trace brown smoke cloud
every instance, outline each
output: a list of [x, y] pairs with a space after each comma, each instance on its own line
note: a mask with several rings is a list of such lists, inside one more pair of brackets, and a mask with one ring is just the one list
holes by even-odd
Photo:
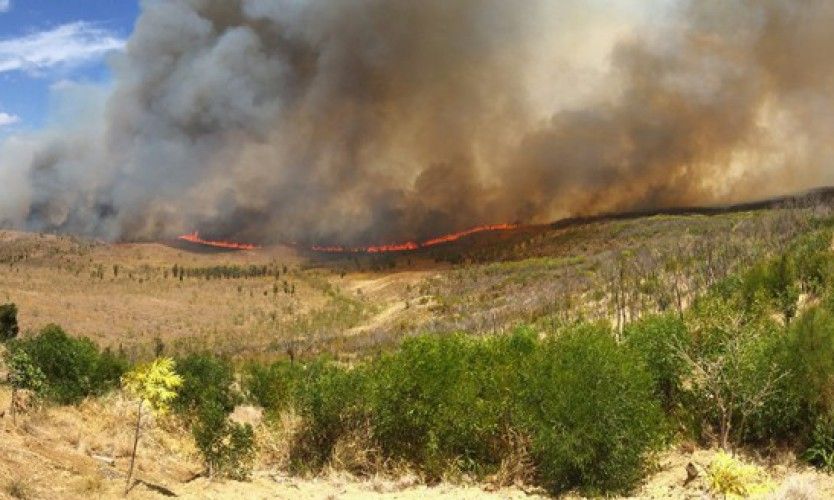
[[626, 14], [588, 1], [529, 0], [521, 3], [498, 0], [174, 0], [147, 2], [125, 52], [114, 60], [115, 86], [99, 107], [90, 105], [83, 124], [10, 140], [0, 147], [0, 181], [14, 190], [0, 202], [0, 218], [8, 225], [121, 239], [162, 238], [199, 228], [206, 235], [265, 243], [281, 241], [364, 243], [420, 238], [487, 222], [544, 222], [558, 217], [616, 210], [745, 200], [833, 182], [834, 59], [826, 54], [834, 44], [834, 3], [822, 0], [726, 0], [634, 2]]

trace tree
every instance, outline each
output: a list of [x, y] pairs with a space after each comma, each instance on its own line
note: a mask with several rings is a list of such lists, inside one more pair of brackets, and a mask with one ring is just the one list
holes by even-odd
[[14, 338], [19, 334], [19, 328], [17, 320], [17, 308], [14, 303], [0, 305], [0, 342], [4, 342]]
[[139, 400], [138, 406], [134, 440], [130, 464], [125, 489], [126, 494], [129, 490], [136, 454], [139, 437], [143, 404], [147, 403], [147, 405], [154, 414], [159, 415], [167, 413], [169, 409], [169, 404], [177, 395], [177, 389], [182, 385], [183, 379], [175, 372], [175, 362], [169, 358], [159, 358], [151, 363], [138, 366], [123, 377], [122, 382], [123, 388]]
[[17, 390], [30, 390], [37, 395], [42, 393], [45, 386], [45, 377], [41, 370], [35, 365], [27, 353], [21, 349], [14, 349], [5, 353], [7, 368], [8, 366], [8, 382], [12, 388], [11, 406], [10, 410], [13, 418], [13, 422], [16, 426], [16, 412]]
[[676, 348], [679, 358], [688, 368], [691, 390], [701, 402], [700, 406], [707, 417], [716, 419], [721, 449], [729, 450], [733, 429], [739, 442], [743, 439], [749, 419], [777, 389], [779, 383], [787, 374], [783, 369], [769, 359], [768, 353], [772, 342], [778, 339], [775, 326], [767, 317], [753, 317], [746, 315], [740, 304], [720, 295], [709, 295], [701, 298], [695, 305], [688, 325], [692, 334], [692, 343], [689, 347], [680, 342]]

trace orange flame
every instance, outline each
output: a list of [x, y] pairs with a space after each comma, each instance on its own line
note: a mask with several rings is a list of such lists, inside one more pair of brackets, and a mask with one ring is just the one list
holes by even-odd
[[239, 250], [252, 250], [260, 248], [259, 246], [252, 244], [242, 243], [220, 240], [207, 240], [200, 237], [197, 231], [179, 236], [178, 239], [194, 243], [217, 248]]
[[[369, 254], [412, 251], [450, 243], [470, 235], [483, 232], [511, 230], [518, 228], [519, 224], [492, 224], [473, 227], [468, 229], [440, 236], [420, 242], [410, 241], [400, 243], [359, 247], [348, 247], [336, 245], [327, 246], [315, 245], [311, 247], [312, 251], [322, 253], [371, 253]], [[262, 247], [257, 245], [221, 240], [208, 240], [200, 237], [196, 230], [195, 232], [178, 236], [178, 239], [193, 243], [217, 248], [237, 250], [254, 250]]]
[[473, 227], [465, 230], [444, 235], [421, 242], [409, 241], [395, 244], [360, 247], [328, 246], [313, 246], [312, 250], [316, 252], [325, 253], [379, 253], [411, 251], [453, 242], [470, 235], [483, 232], [509, 230], [519, 227], [519, 224], [494, 224]]

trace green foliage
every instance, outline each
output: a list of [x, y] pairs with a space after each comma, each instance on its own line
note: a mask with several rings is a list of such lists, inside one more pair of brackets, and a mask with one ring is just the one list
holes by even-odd
[[653, 393], [653, 381], [638, 355], [617, 345], [609, 329], [600, 326], [584, 325], [572, 329], [543, 344], [525, 373], [519, 390], [526, 427], [533, 436], [533, 450], [540, 479], [551, 491], [560, 492], [576, 487], [587, 493], [626, 492], [638, 483], [644, 471], [646, 455], [660, 440], [663, 429], [663, 417]]
[[793, 257], [786, 253], [756, 265], [749, 271], [745, 277], [743, 288], [744, 297], [748, 310], [762, 300], [766, 300], [782, 315], [786, 323], [790, 322], [797, 313], [797, 304], [800, 292], [799, 279], [796, 264]]
[[822, 308], [814, 308], [805, 313], [790, 330], [786, 346], [787, 364], [792, 365], [797, 374], [796, 384], [802, 398], [809, 407], [819, 414], [834, 412], [834, 313]]
[[211, 476], [216, 474], [237, 479], [246, 479], [251, 471], [255, 450], [254, 433], [249, 425], [243, 425], [230, 421], [228, 417], [243, 397], [234, 389], [234, 371], [232, 365], [226, 360], [207, 354], [193, 354], [177, 362], [178, 370], [184, 379], [177, 398], [173, 400], [173, 408], [183, 419], [190, 423], [192, 434]]
[[487, 474], [499, 465], [506, 452], [503, 432], [512, 426], [519, 425], [522, 410], [518, 396], [523, 375], [530, 372], [532, 356], [540, 348], [536, 332], [520, 328], [511, 334], [479, 339], [461, 334], [442, 336], [423, 336], [406, 341], [398, 351], [377, 361], [371, 370], [372, 383], [371, 414], [377, 440], [388, 455], [406, 459], [421, 465], [429, 475], [437, 477], [451, 466], [463, 471], [478, 474]]
[[684, 323], [677, 315], [670, 314], [648, 316], [626, 326], [624, 333], [625, 344], [640, 354], [654, 382], [655, 393], [662, 403], [665, 409], [671, 410], [679, 400], [682, 390], [682, 384], [688, 368], [679, 353], [681, 349], [687, 350], [691, 347], [689, 334]]
[[772, 396], [766, 400], [752, 417], [751, 426], [751, 437], [758, 441], [771, 440], [787, 442], [797, 446], [809, 446], [809, 438], [820, 421], [834, 411], [834, 341], [834, 314], [825, 308], [815, 307], [807, 311], [794, 322], [785, 335], [781, 335], [773, 342], [770, 350], [762, 353], [761, 357], [778, 366], [785, 375], [776, 385]]
[[101, 353], [95, 343], [85, 338], [76, 339], [69, 336], [57, 325], [48, 325], [35, 337], [16, 341], [13, 349], [20, 349], [26, 352], [35, 366], [43, 373], [46, 383], [45, 393], [51, 399], [62, 404], [73, 404], [79, 402], [86, 396], [101, 394], [118, 386], [119, 381], [127, 366], [126, 361], [106, 351]]
[[[506, 441], [506, 432], [528, 437], [539, 480], [555, 493], [577, 488], [590, 493], [627, 492], [642, 477], [647, 454], [660, 442], [666, 428], [656, 393], [657, 385], [639, 353], [615, 344], [609, 328], [600, 325], [576, 327], [549, 341], [542, 341], [534, 331], [521, 329], [511, 334], [478, 339], [461, 334], [420, 336], [405, 341], [399, 349], [352, 370], [321, 360], [297, 369], [282, 363], [262, 368], [248, 367], [245, 385], [249, 396], [273, 409], [282, 408], [289, 399], [301, 415], [304, 427], [293, 451], [294, 464], [314, 469], [327, 463], [339, 438], [364, 425], [371, 427], [373, 439], [385, 457], [404, 460], [420, 468], [427, 477], [436, 479], [453, 470], [482, 476], [492, 472], [513, 452]], [[218, 410], [210, 427], [222, 428]]]
[[283, 362], [278, 362], [268, 365], [264, 365], [256, 363], [250, 363], [245, 367], [243, 377], [243, 389], [246, 396], [251, 402], [260, 406], [271, 412], [276, 413], [284, 409], [292, 403], [297, 381], [301, 377], [299, 365]]
[[307, 366], [298, 383], [294, 396], [296, 406], [304, 421], [299, 447], [293, 457], [296, 467], [319, 468], [328, 460], [337, 441], [351, 426], [362, 420], [362, 403], [366, 394], [364, 389], [365, 379], [362, 372], [358, 370], [348, 370], [323, 361], [319, 361]]
[[813, 465], [829, 473], [834, 472], [834, 421], [830, 415], [826, 415], [819, 418], [815, 424], [811, 437], [811, 444], [803, 455], [803, 458]]
[[220, 475], [234, 479], [243, 480], [248, 479], [250, 475], [255, 456], [255, 442], [253, 428], [248, 424], [242, 424], [230, 421], [227, 413], [218, 401], [208, 401], [199, 407], [192, 431], [196, 444], [202, 455], [211, 476]]
[[125, 390], [147, 404], [155, 414], [160, 414], [168, 413], [170, 402], [177, 397], [177, 390], [183, 383], [183, 378], [177, 374], [174, 360], [167, 358], [159, 358], [150, 363], [137, 366], [132, 370], [124, 375], [122, 379], [122, 385]]
[[796, 274], [806, 290], [816, 293], [821, 293], [828, 287], [831, 280], [833, 270], [830, 246], [832, 239], [832, 230], [818, 230], [800, 239], [792, 248], [794, 259]]
[[17, 308], [14, 303], [0, 305], [0, 342], [4, 342], [16, 338], [19, 332], [19, 328], [17, 318]]
[[36, 394], [42, 394], [44, 390], [46, 382], [45, 376], [41, 371], [33, 362], [27, 353], [21, 349], [15, 349], [4, 353], [4, 357], [8, 372], [8, 383], [15, 389], [31, 390]]
[[192, 354], [177, 361], [177, 370], [183, 378], [183, 383], [176, 398], [172, 404], [174, 411], [189, 419], [198, 414], [198, 410], [205, 404], [210, 404], [219, 406], [225, 414], [231, 413], [240, 400], [240, 395], [233, 389], [234, 377], [234, 371], [232, 365], [226, 360], [207, 354]]

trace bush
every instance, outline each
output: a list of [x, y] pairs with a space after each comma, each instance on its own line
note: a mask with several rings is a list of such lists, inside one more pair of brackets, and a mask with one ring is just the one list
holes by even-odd
[[118, 386], [121, 377], [129, 364], [125, 360], [113, 355], [108, 351], [101, 353], [95, 343], [85, 338], [76, 339], [69, 336], [57, 325], [47, 325], [36, 337], [17, 341], [12, 349], [22, 349], [28, 355], [32, 362], [43, 374], [46, 385], [45, 392], [48, 398], [62, 404], [72, 404], [80, 402], [85, 396], [102, 394]]
[[744, 277], [743, 289], [744, 299], [748, 310], [757, 305], [757, 302], [764, 301], [779, 312], [787, 325], [797, 313], [797, 305], [800, 293], [799, 278], [795, 262], [790, 254], [783, 254], [774, 258], [755, 265]]
[[192, 431], [197, 447], [202, 455], [210, 476], [219, 475], [239, 480], [249, 479], [255, 456], [255, 444], [253, 428], [248, 424], [242, 424], [230, 421], [221, 404], [216, 401], [208, 401], [199, 407]]
[[518, 384], [518, 374], [537, 345], [535, 333], [520, 330], [512, 335], [479, 340], [460, 334], [445, 336], [425, 336], [407, 340], [399, 351], [380, 360], [372, 370], [373, 392], [371, 415], [376, 437], [386, 454], [419, 463], [430, 477], [437, 478], [451, 466], [466, 472], [485, 474], [497, 467], [507, 450], [502, 447], [502, 432], [512, 425], [515, 411], [513, 398]]
[[256, 363], [251, 363], [244, 369], [243, 388], [247, 399], [251, 402], [262, 407], [272, 413], [276, 413], [288, 407], [293, 401], [294, 395], [300, 374], [300, 365], [283, 362], [277, 362], [270, 365], [263, 365]]
[[0, 305], [0, 342], [4, 342], [16, 338], [19, 332], [19, 328], [17, 320], [17, 306], [11, 303]]
[[183, 383], [172, 406], [179, 415], [190, 424], [195, 443], [202, 456], [210, 476], [219, 475], [236, 479], [247, 479], [251, 471], [255, 450], [254, 433], [251, 426], [230, 421], [228, 417], [242, 399], [240, 394], [234, 389], [234, 371], [232, 365], [226, 360], [207, 354], [193, 354], [177, 362], [177, 370], [183, 379]]
[[17, 390], [28, 390], [37, 396], [42, 395], [45, 387], [45, 378], [42, 372], [32, 361], [26, 352], [21, 349], [16, 349], [12, 351], [6, 351], [2, 354], [8, 371], [7, 380], [13, 391], [12, 402], [12, 406], [14, 409], [14, 398]]
[[784, 376], [779, 380], [771, 397], [765, 400], [751, 419], [751, 437], [759, 441], [772, 440], [784, 442], [800, 447], [810, 445], [809, 438], [821, 421], [834, 411], [834, 340], [834, 314], [827, 309], [817, 307], [808, 310], [793, 323], [785, 335], [774, 340], [770, 349], [761, 353], [761, 364], [775, 364]]
[[294, 451], [292, 460], [295, 467], [316, 469], [324, 465], [330, 458], [337, 440], [352, 428], [361, 424], [363, 420], [363, 401], [365, 397], [365, 378], [360, 370], [348, 370], [324, 361], [318, 361], [306, 367], [297, 384], [294, 397], [296, 407], [303, 419], [303, 426], [297, 447]]
[[803, 455], [803, 458], [813, 465], [828, 473], [834, 472], [834, 421], [830, 415], [826, 415], [818, 418], [811, 436], [811, 444]]
[[820, 230], [814, 232], [798, 241], [791, 250], [794, 257], [797, 276], [805, 289], [811, 292], [820, 293], [827, 288], [832, 276], [832, 267], [831, 250], [832, 232], [828, 230]]
[[[296, 371], [292, 400], [303, 420], [303, 428], [293, 453], [293, 463], [316, 469], [331, 459], [336, 443], [360, 429], [368, 429], [384, 457], [405, 460], [418, 468], [431, 479], [438, 479], [448, 472], [463, 472], [481, 476], [494, 471], [515, 453], [518, 443], [527, 443], [540, 482], [557, 493], [576, 488], [593, 493], [625, 492], [642, 477], [647, 454], [660, 442], [666, 428], [653, 379], [637, 351], [617, 345], [608, 327], [587, 326], [575, 328], [543, 343], [535, 332], [524, 330], [480, 340], [460, 334], [420, 336], [404, 342], [401, 348], [360, 368], [348, 369], [321, 360]], [[284, 381], [295, 378], [279, 375], [284, 368], [263, 371], [249, 369], [249, 392], [269, 406], [281, 405], [287, 388], [270, 391], [264, 387], [270, 379]]]
[[684, 322], [676, 315], [671, 314], [649, 316], [627, 325], [624, 331], [625, 344], [640, 354], [653, 381], [655, 394], [660, 400], [667, 411], [681, 403], [682, 381], [689, 368], [679, 354], [681, 350], [688, 350], [690, 346], [690, 338]]
[[234, 389], [234, 371], [232, 366], [228, 361], [209, 354], [192, 354], [176, 361], [177, 370], [183, 379], [183, 383], [178, 392], [178, 397], [171, 403], [174, 411], [187, 419], [191, 419], [197, 416], [202, 406], [206, 404], [210, 404], [221, 409], [224, 414], [230, 414], [241, 400], [240, 396]]
[[647, 455], [660, 441], [664, 428], [663, 416], [655, 397], [653, 380], [638, 354], [616, 345], [609, 328], [586, 325], [574, 328], [545, 343], [535, 355], [535, 361], [528, 366], [519, 388], [526, 427], [533, 438], [533, 450], [540, 479], [549, 490], [557, 493], [576, 488], [591, 494], [630, 491], [642, 477]]

